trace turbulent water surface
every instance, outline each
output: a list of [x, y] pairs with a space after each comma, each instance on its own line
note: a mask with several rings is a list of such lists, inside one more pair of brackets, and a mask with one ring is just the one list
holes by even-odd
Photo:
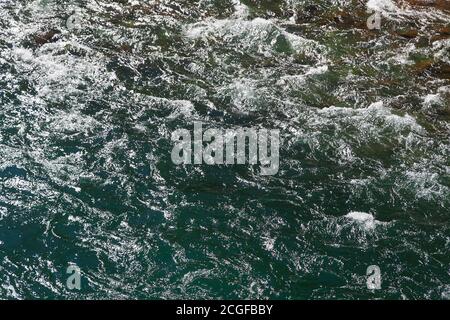
[[[313, 299], [336, 298], [450, 299], [450, 6], [447, 1], [255, 0], [120, 0], [112, 1], [0, 0], [0, 298], [122, 298], [143, 299], [172, 298]], [[171, 160], [171, 133], [178, 128], [192, 129], [194, 121], [202, 121], [205, 127], [234, 129], [249, 127], [281, 130], [280, 169], [276, 176], [261, 176], [258, 166], [175, 166]], [[372, 264], [381, 267], [382, 290], [370, 291], [366, 285], [366, 268]], [[82, 271], [81, 291], [67, 289], [67, 266], [76, 264]], [[371, 12], [380, 12], [381, 30], [369, 30], [366, 22]]]

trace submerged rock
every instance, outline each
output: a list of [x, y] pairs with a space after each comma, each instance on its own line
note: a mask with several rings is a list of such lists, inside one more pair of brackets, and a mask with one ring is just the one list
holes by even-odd
[[405, 29], [401, 30], [397, 30], [396, 33], [398, 35], [405, 38], [410, 39], [416, 38], [418, 35], [418, 30], [416, 29]]
[[285, 15], [287, 10], [286, 10], [284, 1], [264, 0], [243, 0], [242, 3], [248, 6], [251, 10], [271, 16], [273, 15], [279, 17], [281, 17]]
[[450, 79], [450, 64], [445, 63], [443, 62], [439, 62], [433, 66], [431, 70], [433, 74], [434, 75], [439, 78], [444, 79]]
[[450, 36], [450, 25], [448, 26], [446, 26], [439, 29], [438, 32], [442, 35], [446, 35]]
[[59, 35], [62, 33], [60, 31], [55, 29], [51, 29], [51, 30], [41, 33], [34, 35], [34, 42], [38, 45], [43, 45], [49, 43], [55, 42], [59, 39]]
[[450, 11], [450, 1], [446, 0], [406, 0], [409, 4], [417, 6], [429, 7], [433, 7], [437, 9]]
[[421, 73], [425, 72], [425, 71], [430, 69], [433, 65], [433, 60], [431, 59], [425, 59], [427, 60], [422, 60], [415, 63], [414, 67], [416, 73]]
[[298, 24], [311, 22], [312, 21], [323, 13], [321, 8], [317, 5], [315, 5], [311, 4], [306, 6], [301, 10], [297, 10], [296, 15], [296, 21], [294, 21]]
[[432, 59], [427, 59], [419, 61], [414, 65], [415, 74], [422, 74], [426, 72], [430, 75], [437, 78], [444, 79], [450, 79], [450, 65], [444, 62], [440, 61], [435, 61]]
[[364, 8], [355, 8], [353, 12], [342, 10], [331, 12], [331, 15], [329, 17], [330, 21], [339, 29], [367, 29], [367, 20], [368, 16]]
[[450, 38], [450, 26], [446, 26], [442, 27], [438, 27], [435, 31], [435, 34], [432, 36], [430, 40], [432, 43], [436, 41], [446, 40], [446, 39]]

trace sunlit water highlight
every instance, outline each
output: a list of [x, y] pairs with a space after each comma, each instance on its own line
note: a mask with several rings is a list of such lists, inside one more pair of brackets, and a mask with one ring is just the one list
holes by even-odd
[[[341, 298], [450, 299], [450, 40], [442, 29], [450, 22], [450, 13], [444, 8], [402, 7], [398, 1], [368, 1], [367, 7], [356, 1], [215, 1], [122, 1], [84, 0], [63, 4], [59, 1], [0, 0], [0, 298], [186, 298], [273, 298], [306, 299]], [[196, 120], [212, 128], [260, 127], [281, 129], [280, 172], [274, 177], [259, 176], [258, 166], [175, 166], [171, 161], [171, 131], [191, 127]], [[382, 291], [367, 291], [365, 273], [368, 265], [379, 265], [383, 276]], [[66, 286], [66, 267], [73, 262], [82, 269], [82, 291], [70, 291]], [[365, 26], [368, 8], [382, 12], [382, 30], [369, 32]], [[76, 28], [66, 22], [74, 12], [79, 16]]]

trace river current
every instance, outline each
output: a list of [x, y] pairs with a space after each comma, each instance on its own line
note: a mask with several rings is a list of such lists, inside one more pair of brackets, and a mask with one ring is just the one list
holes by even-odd
[[[124, 0], [108, 1], [0, 0], [0, 299], [50, 298], [64, 299], [450, 299], [450, 6], [447, 1], [258, 0]], [[197, 120], [207, 128], [232, 129], [255, 127], [281, 130], [280, 165], [277, 175], [261, 176], [257, 165], [176, 165], [171, 161], [172, 131], [182, 128], [191, 129]], [[367, 267], [378, 266], [381, 273], [381, 290], [367, 290]], [[77, 266], [81, 272], [81, 291], [67, 288], [67, 266]], [[379, 28], [371, 29], [369, 21], [379, 22]]]

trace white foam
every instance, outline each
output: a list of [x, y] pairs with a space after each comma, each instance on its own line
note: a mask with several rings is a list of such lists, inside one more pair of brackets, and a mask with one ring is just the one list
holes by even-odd
[[[317, 111], [320, 115], [325, 116], [320, 118], [320, 125], [323, 125], [323, 122], [328, 120], [331, 122], [336, 123], [336, 117], [340, 117], [343, 122], [351, 123], [367, 133], [380, 134], [388, 126], [395, 131], [399, 132], [406, 129], [415, 132], [422, 133], [426, 130], [418, 123], [415, 118], [408, 114], [402, 116], [394, 114], [388, 107], [385, 107], [383, 101], [379, 101], [369, 105], [367, 108], [356, 108], [330, 106]], [[387, 126], [380, 127], [378, 123], [380, 120]], [[329, 116], [329, 120], [325, 118]]]
[[6, 291], [6, 295], [15, 299], [20, 299], [20, 297], [17, 293], [14, 287], [10, 284], [3, 284], [2, 286]]
[[317, 75], [326, 73], [328, 70], [329, 69], [327, 65], [321, 65], [323, 66], [314, 67], [310, 68], [306, 73], [305, 75]]
[[234, 16], [240, 18], [244, 18], [248, 17], [249, 13], [249, 11], [248, 7], [240, 2], [240, 0], [233, 0], [234, 9], [235, 10], [234, 15]]
[[[446, 285], [443, 290], [441, 294], [442, 299], [449, 300], [450, 300], [450, 285]], [[449, 272], [450, 274], [450, 271]]]
[[189, 39], [207, 39], [211, 37], [219, 38], [221, 42], [232, 44], [239, 43], [239, 46], [247, 50], [255, 51], [266, 56], [271, 56], [274, 52], [276, 44], [280, 36], [285, 38], [294, 52], [300, 52], [308, 56], [317, 58], [321, 62], [327, 61], [320, 52], [326, 52], [326, 48], [318, 44], [316, 41], [304, 38], [287, 32], [270, 20], [264, 19], [259, 17], [251, 20], [239, 18], [225, 19], [218, 20], [213, 18], [204, 19], [204, 21], [188, 25], [183, 34]]
[[445, 185], [441, 184], [440, 179], [440, 175], [436, 173], [429, 172], [427, 168], [418, 168], [415, 166], [410, 170], [405, 172], [400, 187], [405, 186], [413, 189], [415, 193], [416, 199], [423, 199], [427, 200], [440, 199], [444, 200], [448, 199], [448, 194], [450, 193], [450, 189]]
[[0, 221], [4, 219], [3, 218], [7, 216], [8, 211], [7, 208], [3, 207], [0, 207]]
[[277, 82], [278, 85], [284, 85], [282, 86], [289, 85], [295, 87], [299, 87], [305, 84], [305, 83], [308, 79], [309, 76], [321, 75], [327, 72], [329, 68], [328, 65], [318, 65], [320, 66], [315, 66], [311, 67], [301, 74], [291, 75], [287, 75], [281, 76], [279, 80]]
[[426, 108], [430, 107], [434, 105], [439, 105], [442, 103], [442, 99], [439, 94], [429, 94], [424, 97], [423, 98], [423, 103]]
[[173, 105], [174, 110], [173, 111], [168, 117], [169, 119], [173, 119], [177, 118], [181, 116], [187, 117], [191, 117], [195, 112], [195, 108], [191, 101], [185, 100], [166, 100], [172, 105]]
[[345, 215], [345, 217], [363, 225], [365, 229], [372, 229], [376, 227], [377, 222], [372, 214], [363, 212], [353, 211]]
[[271, 238], [266, 238], [263, 243], [264, 248], [268, 251], [273, 251], [275, 242], [275, 239]]
[[368, 213], [355, 211], [347, 214], [346, 217], [354, 220], [362, 222], [369, 221], [373, 221], [374, 219], [373, 215]]
[[252, 103], [256, 98], [256, 90], [254, 82], [250, 79], [237, 79], [227, 87], [226, 86], [225, 91], [230, 93], [232, 98], [233, 104], [238, 108], [244, 110], [246, 106], [247, 108], [251, 108], [251, 106], [257, 104]]
[[397, 11], [399, 8], [390, 0], [369, 0], [367, 3], [367, 8], [376, 11]]
[[385, 18], [392, 20], [402, 20], [414, 18], [416, 20], [420, 23], [426, 22], [427, 19], [436, 20], [444, 20], [449, 18], [444, 12], [428, 7], [426, 9], [419, 7], [420, 8], [413, 7], [402, 1], [400, 6], [397, 6], [395, 2], [391, 0], [369, 0], [366, 5], [369, 12], [380, 12], [383, 16]]

